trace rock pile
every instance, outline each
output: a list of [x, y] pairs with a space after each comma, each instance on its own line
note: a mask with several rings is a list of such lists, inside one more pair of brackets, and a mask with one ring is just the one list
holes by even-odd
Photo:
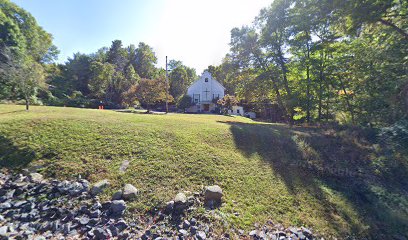
[[[173, 200], [151, 212], [142, 215], [126, 213], [127, 205], [126, 201], [132, 200], [138, 197], [140, 193], [133, 185], [126, 184], [122, 190], [115, 193], [111, 201], [100, 202], [98, 195], [109, 186], [109, 181], [103, 180], [91, 186], [88, 181], [81, 179], [74, 181], [49, 181], [43, 178], [41, 174], [36, 173], [18, 174], [0, 173], [0, 239], [16, 238], [21, 239], [158, 239], [230, 239], [235, 237], [227, 234], [220, 236], [215, 236], [213, 231], [214, 227], [208, 217], [198, 214], [195, 210], [204, 204], [215, 205], [221, 203], [222, 191], [220, 187], [216, 186], [207, 187], [203, 194], [197, 192], [188, 197], [183, 193], [177, 194]], [[313, 239], [310, 230], [293, 228], [287, 229], [277, 228], [265, 226], [250, 232], [249, 236], [254, 239]], [[247, 239], [248, 235], [243, 230], [230, 229], [238, 237]]]

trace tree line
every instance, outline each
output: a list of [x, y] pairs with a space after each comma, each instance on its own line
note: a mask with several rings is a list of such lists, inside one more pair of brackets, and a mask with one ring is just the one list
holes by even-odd
[[138, 103], [147, 107], [164, 102], [166, 98], [173, 102], [178, 99], [185, 93], [187, 88], [197, 76], [195, 69], [185, 66], [181, 61], [169, 60], [169, 81], [165, 80], [166, 74], [165, 69], [156, 67], [157, 59], [153, 50], [150, 46], [142, 42], [138, 46], [130, 45], [125, 47], [120, 40], [114, 40], [110, 47], [103, 47], [91, 54], [76, 53], [63, 64], [55, 63], [59, 52], [52, 42], [52, 36], [39, 26], [32, 15], [8, 0], [0, 0], [0, 99], [14, 101], [21, 99], [25, 101], [28, 110], [29, 103], [65, 106], [71, 106], [94, 107], [101, 104], [113, 108], [123, 108]]
[[[312, 123], [337, 122], [379, 127], [392, 125], [406, 120], [408, 111], [408, 66], [407, 1], [393, 0], [369, 1], [345, 0], [275, 0], [270, 6], [262, 10], [251, 25], [231, 29], [230, 51], [219, 66], [209, 66], [208, 71], [226, 87], [226, 93], [234, 96], [249, 110], [260, 112], [276, 107], [284, 122], [307, 122]], [[59, 50], [52, 44], [52, 36], [41, 28], [30, 14], [8, 0], [0, 0], [0, 98], [11, 100], [24, 99], [26, 103], [35, 102], [51, 105], [94, 107], [101, 103], [112, 108], [127, 107], [139, 103], [148, 108], [163, 103], [167, 97], [183, 109], [189, 106], [190, 99], [184, 96], [188, 87], [197, 77], [195, 70], [174, 59], [169, 62], [169, 83], [165, 81], [166, 69], [156, 67], [157, 59], [152, 48], [145, 43], [124, 46], [120, 40], [113, 41], [111, 46], [103, 47], [91, 54], [76, 53], [63, 64], [55, 63]]]
[[344, 123], [359, 124], [366, 126], [386, 126], [407, 118], [408, 108], [408, 80], [407, 76], [408, 64], [408, 19], [408, 2], [397, 0], [366, 1], [352, 0], [275, 0], [269, 7], [262, 10], [252, 25], [231, 29], [230, 51], [225, 57], [221, 65], [208, 67], [211, 73], [226, 86], [228, 91], [234, 94], [257, 112], [268, 106], [277, 106], [281, 111], [285, 121], [320, 122], [339, 121]]

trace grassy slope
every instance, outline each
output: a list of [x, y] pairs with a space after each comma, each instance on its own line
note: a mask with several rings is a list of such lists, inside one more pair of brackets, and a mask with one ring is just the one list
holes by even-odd
[[[156, 204], [168, 201], [180, 190], [197, 191], [204, 185], [219, 184], [225, 192], [225, 204], [220, 210], [222, 215], [230, 224], [248, 229], [254, 222], [264, 222], [268, 219], [287, 225], [305, 225], [313, 228], [326, 236], [369, 235], [377, 234], [385, 229], [406, 233], [408, 229], [408, 212], [406, 176], [406, 165], [397, 167], [399, 172], [394, 171], [379, 158], [379, 150], [361, 139], [327, 130], [299, 128], [290, 129], [286, 125], [257, 123], [243, 118], [207, 115], [152, 115], [121, 113], [109, 111], [87, 110], [71, 108], [35, 107], [29, 112], [24, 112], [22, 106], [0, 105], [0, 166], [15, 168], [41, 164], [45, 166], [44, 174], [61, 178], [68, 178], [80, 174], [93, 182], [107, 177], [113, 184], [106, 197], [125, 183], [132, 183], [142, 191], [141, 197], [131, 205], [133, 210], [144, 210]], [[125, 159], [131, 162], [126, 172], [122, 173], [118, 170]], [[235, 211], [241, 215], [235, 216]]]

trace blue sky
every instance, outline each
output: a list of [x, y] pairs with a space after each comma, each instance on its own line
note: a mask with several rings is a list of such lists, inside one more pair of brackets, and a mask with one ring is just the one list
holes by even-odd
[[207, 66], [219, 64], [229, 49], [230, 33], [231, 28], [250, 24], [261, 9], [268, 6], [273, 0], [151, 0], [11, 0], [31, 13], [45, 30], [53, 35], [55, 45], [61, 50], [58, 62], [63, 62], [75, 52], [89, 53], [94, 52], [104, 46], [110, 46], [111, 42], [116, 39], [122, 40], [125, 46], [131, 44], [137, 44], [142, 41], [150, 45], [154, 50], [158, 59], [157, 67], [164, 67], [166, 54], [170, 59], [181, 60], [184, 64], [197, 69], [197, 73], [201, 73]]

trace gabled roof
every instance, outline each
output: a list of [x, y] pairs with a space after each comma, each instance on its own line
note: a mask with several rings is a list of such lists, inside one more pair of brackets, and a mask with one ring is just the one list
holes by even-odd
[[189, 87], [189, 89], [196, 85], [198, 82], [206, 77], [209, 77], [213, 82], [214, 83], [218, 85], [225, 90], [226, 88], [224, 86], [211, 76], [211, 73], [207, 72], [209, 71], [204, 71], [200, 78], [193, 82]]

